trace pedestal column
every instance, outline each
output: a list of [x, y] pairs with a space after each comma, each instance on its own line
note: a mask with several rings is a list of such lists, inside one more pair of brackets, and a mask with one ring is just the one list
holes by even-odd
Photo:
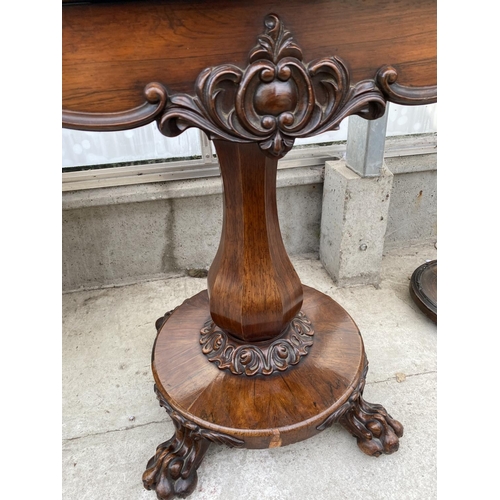
[[279, 226], [276, 199], [277, 159], [264, 155], [257, 144], [239, 144], [220, 140], [214, 142], [219, 159], [224, 186], [224, 217], [220, 245], [208, 276], [208, 286], [211, 316], [217, 326], [242, 341], [255, 342], [270, 340], [278, 336], [298, 313], [302, 304], [303, 294], [301, 282], [288, 257], [283, 243]]

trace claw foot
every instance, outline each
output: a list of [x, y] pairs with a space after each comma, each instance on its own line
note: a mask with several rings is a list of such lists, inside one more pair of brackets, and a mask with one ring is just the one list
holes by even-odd
[[337, 422], [344, 426], [357, 440], [358, 447], [368, 455], [377, 457], [383, 454], [390, 454], [396, 452], [399, 447], [399, 438], [403, 436], [403, 426], [389, 415], [382, 405], [368, 403], [362, 398], [368, 370], [368, 362], [365, 357], [363, 372], [357, 385], [347, 401], [337, 410], [328, 417], [317, 429], [322, 431]]
[[159, 500], [169, 500], [177, 496], [184, 498], [193, 492], [197, 484], [197, 469], [210, 445], [210, 442], [196, 435], [193, 431], [182, 426], [175, 420], [176, 432], [171, 439], [159, 445], [154, 456], [149, 460], [146, 470], [143, 475], [143, 485], [148, 490], [154, 489]]
[[389, 415], [383, 406], [377, 404], [373, 404], [366, 402], [361, 395], [339, 421], [352, 435], [356, 437], [358, 446], [362, 451], [368, 455], [377, 457], [383, 454], [390, 454], [396, 452], [399, 447], [399, 438], [403, 436], [403, 426]]
[[177, 411], [169, 404], [155, 385], [154, 389], [160, 404], [168, 413], [172, 420], [176, 430], [174, 436], [169, 440], [159, 445], [154, 456], [148, 461], [146, 470], [142, 476], [144, 487], [148, 490], [155, 490], [158, 500], [169, 500], [177, 496], [184, 498], [191, 494], [195, 489], [197, 484], [197, 471], [211, 443], [222, 444], [232, 447], [245, 447], [245, 442], [235, 437], [200, 427]]

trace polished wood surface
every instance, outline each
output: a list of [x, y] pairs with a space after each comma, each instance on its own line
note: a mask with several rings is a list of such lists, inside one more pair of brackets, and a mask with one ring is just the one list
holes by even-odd
[[257, 144], [239, 144], [226, 141], [214, 141], [217, 152], [224, 184], [224, 211], [220, 246], [208, 275], [208, 288], [210, 296], [210, 312], [217, 325], [242, 340], [251, 341], [267, 340], [277, 336], [299, 311], [302, 303], [302, 286], [285, 250], [279, 226], [276, 197], [277, 160], [263, 155]]
[[204, 428], [244, 440], [246, 448], [262, 448], [289, 444], [309, 437], [319, 432], [316, 428], [344, 403], [359, 381], [364, 367], [363, 343], [357, 326], [345, 310], [329, 297], [305, 286], [303, 309], [315, 326], [314, 341], [309, 352], [298, 365], [271, 376], [235, 376], [227, 371], [221, 370], [213, 363], [208, 363], [200, 348], [200, 332], [209, 314], [208, 294], [202, 292], [189, 299], [169, 317], [159, 332], [154, 349], [152, 365], [156, 385], [169, 404], [191, 421]]
[[270, 1], [147, 0], [78, 4], [63, 1], [63, 126], [86, 130], [123, 130], [155, 121], [165, 136], [177, 136], [190, 127], [201, 128], [215, 143], [224, 184], [224, 219], [220, 245], [208, 277], [208, 290], [186, 300], [179, 308], [157, 321], [158, 335], [153, 351], [153, 367], [157, 396], [175, 424], [175, 436], [159, 445], [143, 476], [144, 485], [163, 500], [189, 495], [196, 487], [197, 469], [211, 443], [250, 448], [284, 446], [310, 437], [337, 422], [355, 436], [361, 451], [372, 456], [396, 452], [404, 428], [380, 405], [368, 403], [362, 398], [368, 366], [359, 330], [347, 312], [328, 296], [301, 284], [282, 244], [276, 208], [276, 162], [290, 151], [296, 139], [336, 129], [344, 118], [354, 114], [371, 120], [383, 116], [387, 102], [416, 105], [436, 101], [436, 0], [296, 0]]
[[152, 364], [158, 400], [172, 419], [176, 430], [171, 438], [158, 446], [156, 452], [148, 462], [142, 479], [146, 489], [155, 489], [158, 499], [169, 500], [177, 496], [186, 496], [193, 492], [197, 483], [197, 470], [211, 443], [242, 448], [269, 448], [283, 446], [309, 438], [336, 423], [342, 424], [356, 439], [359, 447], [367, 455], [376, 456], [397, 452], [403, 431], [402, 425], [388, 414], [384, 407], [364, 401], [363, 394], [368, 366], [359, 330], [347, 312], [329, 297], [305, 285], [303, 308], [315, 326], [315, 342], [300, 364], [269, 376], [236, 376], [209, 363], [199, 347], [199, 340], [209, 312], [208, 293], [204, 291], [187, 300], [180, 307], [157, 320], [158, 334], [153, 351]]
[[393, 65], [398, 71], [400, 84], [415, 87], [436, 85], [436, 0], [334, 0], [284, 1], [256, 0], [251, 2], [208, 0], [137, 1], [63, 5], [62, 12], [63, 31], [62, 79], [63, 109], [90, 112], [118, 112], [142, 105], [144, 88], [153, 81], [167, 85], [171, 92], [192, 92], [197, 77], [205, 68], [221, 64], [246, 65], [248, 52], [262, 28], [262, 20], [270, 13], [277, 13], [304, 51], [305, 60], [310, 61], [327, 56], [338, 56], [347, 62], [353, 82], [374, 78], [378, 69], [385, 65]]
[[412, 298], [422, 312], [435, 322], [437, 322], [437, 260], [433, 260], [423, 264], [416, 269], [411, 276], [409, 290]]

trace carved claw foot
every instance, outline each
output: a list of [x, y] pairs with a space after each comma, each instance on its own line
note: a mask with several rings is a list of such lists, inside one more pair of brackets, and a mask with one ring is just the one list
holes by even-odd
[[399, 446], [399, 438], [403, 436], [403, 426], [389, 415], [383, 406], [376, 404], [372, 404], [367, 402], [360, 396], [354, 403], [350, 409], [345, 413], [339, 421], [352, 435], [356, 437], [359, 448], [368, 455], [377, 457], [383, 454], [390, 454], [398, 450]]
[[336, 422], [342, 425], [357, 439], [358, 447], [368, 455], [377, 457], [383, 454], [390, 454], [396, 452], [399, 447], [399, 438], [403, 436], [403, 425], [392, 418], [382, 405], [369, 403], [365, 401], [362, 397], [366, 381], [366, 377], [368, 370], [368, 362], [365, 356], [364, 369], [357, 385], [347, 401], [337, 410], [328, 417], [317, 429], [322, 431]]
[[210, 441], [204, 439], [191, 430], [184, 427], [174, 420], [176, 431], [171, 439], [159, 445], [154, 456], [148, 461], [147, 468], [143, 475], [143, 485], [148, 490], [154, 489], [159, 500], [169, 500], [177, 496], [184, 498], [193, 492], [197, 484], [197, 469], [210, 445]]
[[[197, 484], [197, 471], [211, 443], [222, 444], [232, 447], [241, 447], [245, 445], [244, 441], [234, 437], [200, 427], [177, 411], [169, 404], [155, 384], [154, 389], [160, 404], [167, 412], [172, 420], [176, 430], [174, 436], [169, 440], [159, 445], [154, 456], [148, 461], [146, 470], [143, 474], [143, 485], [148, 490], [155, 490], [158, 500], [170, 500], [177, 496], [184, 498], [191, 494], [195, 489]], [[168, 317], [172, 313], [167, 313], [164, 317]]]

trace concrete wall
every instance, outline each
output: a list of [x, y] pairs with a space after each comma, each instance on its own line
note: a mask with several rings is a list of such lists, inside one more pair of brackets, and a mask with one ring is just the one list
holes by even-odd
[[[75, 191], [63, 193], [62, 251], [63, 255], [63, 290], [67, 291], [85, 288], [118, 285], [183, 273], [190, 268], [208, 269], [218, 248], [222, 218], [222, 184], [220, 178], [212, 178]], [[386, 166], [394, 174], [385, 241], [386, 247], [436, 239], [436, 154], [386, 159]], [[303, 167], [278, 171], [277, 196], [283, 240], [289, 255], [318, 254], [319, 250], [323, 188], [323, 169], [319, 167]]]
[[[63, 290], [70, 290], [128, 283], [182, 273], [191, 268], [209, 268], [218, 247], [222, 222], [222, 184], [219, 178], [213, 178], [89, 190], [63, 193], [63, 274]], [[277, 196], [281, 230], [285, 246], [290, 255], [318, 253], [319, 239], [322, 198], [322, 168], [300, 168], [279, 172]]]
[[424, 155], [389, 158], [385, 160], [386, 167], [394, 174], [385, 241], [386, 248], [428, 241], [436, 241], [437, 235], [437, 153]]

